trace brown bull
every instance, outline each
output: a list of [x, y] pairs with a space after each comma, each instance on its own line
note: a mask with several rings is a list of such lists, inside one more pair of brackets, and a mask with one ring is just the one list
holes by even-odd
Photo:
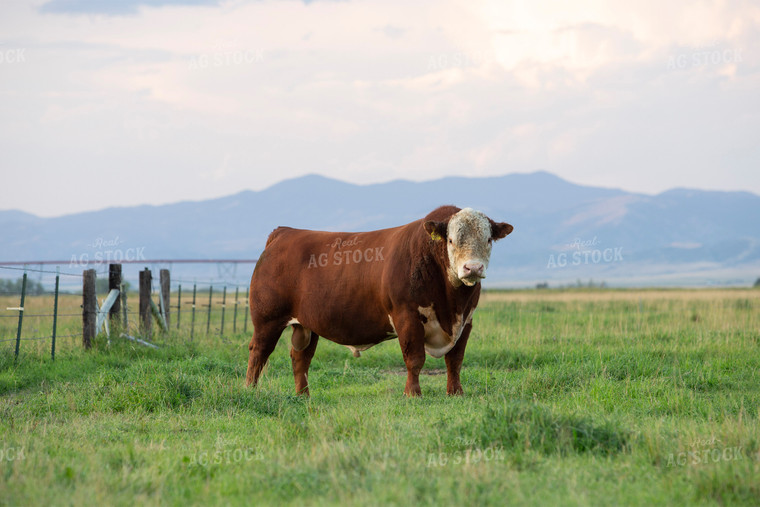
[[308, 394], [308, 370], [320, 336], [347, 347], [358, 357], [360, 352], [389, 339], [398, 338], [408, 373], [404, 394], [411, 396], [420, 395], [419, 375], [427, 353], [436, 358], [445, 357], [448, 377], [447, 394], [462, 394], [460, 370], [481, 288], [480, 280], [485, 277], [493, 241], [503, 238], [514, 229], [508, 223], [497, 223], [478, 211], [443, 205], [422, 219], [394, 228], [358, 233], [321, 232], [280, 227], [271, 233], [252, 275], [250, 290], [250, 305], [254, 332], [249, 348], [247, 383], [255, 385], [283, 330], [288, 326], [293, 326], [290, 351], [297, 393]]

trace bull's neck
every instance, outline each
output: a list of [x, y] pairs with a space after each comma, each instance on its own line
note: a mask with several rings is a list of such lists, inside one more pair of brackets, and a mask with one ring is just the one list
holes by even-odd
[[455, 287], [449, 282], [447, 285], [448, 299], [453, 302], [458, 312], [462, 309], [470, 306], [473, 299], [475, 297], [479, 294], [481, 287], [480, 282], [479, 282], [472, 286], [468, 286], [462, 283]]

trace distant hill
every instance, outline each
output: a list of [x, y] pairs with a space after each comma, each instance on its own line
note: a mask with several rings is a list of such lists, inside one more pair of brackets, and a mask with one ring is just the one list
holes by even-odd
[[15, 210], [0, 211], [0, 233], [3, 239], [0, 261], [50, 260], [105, 257], [109, 251], [155, 258], [256, 258], [263, 248], [268, 234], [279, 225], [338, 231], [357, 231], [396, 226], [419, 218], [443, 203], [474, 207], [499, 220], [514, 224], [514, 233], [494, 246], [487, 286], [524, 286], [546, 281], [552, 286], [591, 280], [615, 285], [675, 285], [708, 284], [751, 285], [760, 274], [760, 196], [745, 192], [718, 192], [676, 189], [652, 196], [573, 184], [546, 172], [482, 178], [449, 177], [427, 182], [394, 181], [380, 184], [357, 185], [314, 175], [284, 181], [259, 192], [245, 191], [226, 197], [197, 202], [182, 202], [168, 205], [113, 208], [52, 218], [42, 218]]

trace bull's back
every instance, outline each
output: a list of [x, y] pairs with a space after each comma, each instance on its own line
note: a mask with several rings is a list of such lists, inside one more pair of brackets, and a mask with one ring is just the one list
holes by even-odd
[[402, 227], [359, 233], [342, 233], [279, 228], [273, 232], [254, 272], [251, 285], [251, 304], [255, 322], [257, 312], [260, 318], [295, 320], [320, 335], [342, 344], [357, 344], [376, 343], [385, 339], [392, 329], [388, 315], [388, 271], [394, 269], [393, 262], [400, 256], [394, 255], [401, 246]]

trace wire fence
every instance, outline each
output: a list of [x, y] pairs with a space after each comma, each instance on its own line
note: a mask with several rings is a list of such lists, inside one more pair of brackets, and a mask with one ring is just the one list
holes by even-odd
[[[250, 325], [248, 302], [249, 289], [247, 285], [221, 280], [190, 280], [186, 278], [172, 280], [166, 285], [166, 295], [158, 279], [151, 277], [149, 297], [158, 307], [161, 319], [148, 317], [155, 325], [165, 321], [166, 327], [147, 324], [139, 292], [132, 288], [139, 287], [139, 280], [129, 277], [120, 281], [118, 299], [118, 312], [111, 311], [110, 316], [94, 334], [108, 333], [109, 341], [116, 337], [139, 338], [145, 342], [168, 343], [181, 340], [193, 340], [205, 337], [227, 341], [230, 336], [248, 332]], [[20, 354], [38, 355], [49, 354], [53, 360], [58, 353], [89, 346], [86, 337], [84, 274], [26, 267], [0, 266], [0, 354], [12, 353], [17, 361]], [[109, 270], [107, 266], [95, 272], [97, 309], [100, 313], [109, 295]]]
[[249, 324], [249, 308], [248, 303], [249, 287], [221, 282], [214, 283], [183, 280], [172, 281], [171, 290], [171, 300], [175, 303], [170, 305], [172, 319], [169, 324], [177, 331], [189, 333], [188, 338], [192, 339], [200, 333], [207, 335], [217, 335], [223, 338], [229, 332], [235, 334], [239, 332], [247, 333]]
[[21, 342], [37, 342], [36, 350], [43, 346], [50, 349], [51, 358], [55, 358], [56, 346], [60, 347], [63, 339], [69, 347], [81, 334], [81, 329], [71, 324], [78, 319], [81, 323], [81, 312], [80, 308], [82, 297], [81, 291], [62, 291], [60, 282], [62, 278], [69, 280], [68, 285], [81, 286], [81, 274], [75, 273], [7, 266], [0, 266], [5, 273], [22, 275], [14, 283], [4, 279], [0, 287], [0, 351], [10, 345], [16, 359], [21, 351]]

